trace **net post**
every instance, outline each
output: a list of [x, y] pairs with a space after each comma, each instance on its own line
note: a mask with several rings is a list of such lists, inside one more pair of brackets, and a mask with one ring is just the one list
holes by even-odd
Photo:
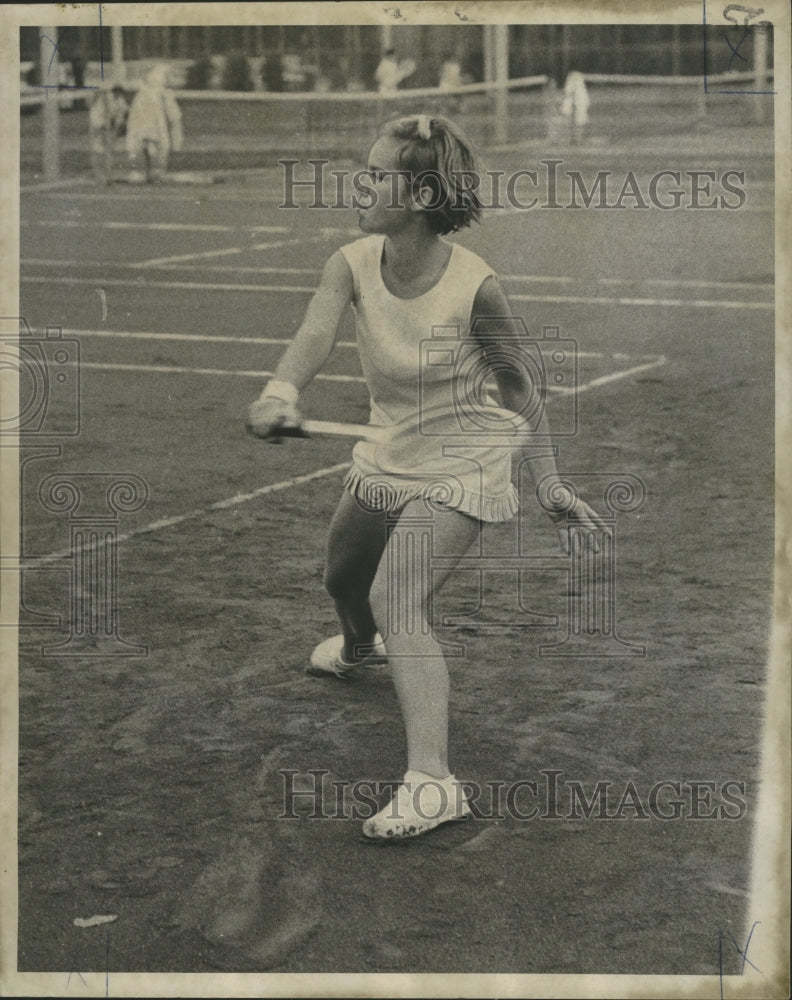
[[[768, 27], [764, 24], [758, 24], [754, 33], [754, 89], [760, 95], [768, 90]], [[760, 99], [759, 101], [754, 101], [755, 118], [756, 124], [765, 124], [767, 116], [767, 106], [765, 101]]]
[[493, 46], [493, 37], [494, 25], [488, 24], [482, 26], [483, 33], [484, 61], [484, 80], [488, 82], [493, 80], [495, 76]]
[[111, 43], [113, 74], [115, 83], [122, 83], [125, 78], [125, 71], [123, 49], [123, 28], [119, 25], [114, 25], [111, 29]]
[[493, 112], [495, 123], [495, 140], [501, 144], [507, 140], [508, 108], [508, 75], [509, 51], [508, 24], [496, 24], [494, 28], [494, 58], [495, 80], [498, 85], [493, 91]]
[[40, 27], [39, 32], [40, 45], [39, 52], [41, 85], [43, 89], [42, 125], [43, 133], [43, 174], [45, 182], [53, 182], [60, 179], [59, 111], [60, 107], [58, 86], [59, 78], [59, 64], [57, 44], [58, 32], [57, 27]]
[[704, 80], [699, 84], [697, 84], [696, 95], [696, 108], [697, 118], [700, 122], [705, 120], [707, 115], [707, 92]]

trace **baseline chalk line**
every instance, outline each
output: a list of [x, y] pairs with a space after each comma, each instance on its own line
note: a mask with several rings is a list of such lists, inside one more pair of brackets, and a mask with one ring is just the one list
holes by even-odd
[[[180, 515], [159, 519], [141, 527], [119, 535], [111, 541], [114, 545], [142, 535], [148, 534], [206, 516], [212, 512], [219, 511], [243, 504], [252, 500], [337, 473], [349, 467], [348, 461], [263, 487], [249, 493], [239, 494], [224, 500], [213, 503], [202, 509], [193, 510]], [[39, 557], [33, 557], [20, 561], [19, 565], [21, 569], [38, 567], [70, 557], [74, 554], [70, 548]], [[106, 547], [104, 542], [101, 538], [97, 544], [82, 546], [81, 550], [89, 551]]]
[[[315, 286], [248, 284], [239, 283], [169, 281], [142, 279], [142, 272], [152, 262], [141, 262], [136, 266], [141, 277], [137, 279], [105, 278], [90, 278], [20, 274], [20, 284], [50, 284], [72, 286], [90, 285], [95, 287], [99, 284], [105, 287], [159, 288], [159, 289], [256, 293], [313, 294], [316, 290]], [[601, 306], [668, 307], [691, 308], [762, 310], [772, 311], [776, 305], [772, 302], [747, 301], [720, 299], [694, 299], [636, 298], [517, 293], [510, 293], [509, 297], [512, 301], [547, 302], [558, 304], [580, 304]]]

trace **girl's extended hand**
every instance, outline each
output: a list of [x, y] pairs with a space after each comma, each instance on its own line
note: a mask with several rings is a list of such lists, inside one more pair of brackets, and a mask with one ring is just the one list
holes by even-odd
[[599, 539], [603, 536], [610, 537], [611, 533], [610, 527], [594, 509], [578, 497], [569, 497], [567, 503], [558, 511], [547, 511], [557, 529], [561, 548], [565, 555], [570, 553], [570, 529], [574, 528], [585, 537], [595, 553], [600, 552], [600, 544]]
[[255, 436], [275, 441], [280, 441], [278, 430], [296, 429], [300, 427], [302, 419], [300, 414], [295, 405], [287, 401], [274, 396], [258, 399], [249, 406], [247, 428]]

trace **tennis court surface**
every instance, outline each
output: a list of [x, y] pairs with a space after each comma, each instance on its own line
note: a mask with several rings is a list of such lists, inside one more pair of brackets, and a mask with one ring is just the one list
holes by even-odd
[[[601, 475], [634, 477], [646, 492], [641, 507], [617, 515], [615, 626], [623, 641], [646, 647], [644, 656], [540, 656], [563, 633], [569, 580], [551, 529], [526, 490], [520, 522], [485, 533], [492, 569], [459, 573], [435, 609], [442, 636], [465, 645], [465, 655], [451, 660], [453, 769], [481, 789], [481, 816], [396, 847], [363, 841], [351, 783], [394, 781], [401, 776], [403, 745], [395, 693], [381, 667], [344, 686], [303, 674], [311, 646], [336, 630], [333, 609], [321, 586], [324, 538], [352, 447], [349, 441], [316, 438], [271, 446], [244, 435], [245, 413], [297, 326], [326, 258], [358, 232], [350, 210], [280, 209], [283, 176], [277, 168], [227, 176], [224, 183], [99, 188], [87, 183], [23, 190], [21, 209], [21, 312], [39, 337], [50, 326], [80, 345], [79, 435], [41, 442], [61, 446], [60, 456], [30, 447], [23, 473], [24, 610], [20, 644], [20, 971], [196, 971], [738, 974], [745, 937], [772, 584], [774, 315], [772, 163], [760, 150], [712, 135], [710, 145], [570, 150], [562, 169], [636, 174], [642, 184], [660, 170], [745, 170], [746, 204], [738, 210], [489, 211], [482, 227], [459, 238], [498, 269], [513, 307], [536, 338], [553, 326], [577, 348], [577, 433], [560, 440], [559, 466], [598, 504]], [[41, 654], [68, 631], [41, 627], [42, 614], [68, 619], [73, 515], [44, 506], [40, 487], [53, 474], [141, 477], [146, 501], [117, 517], [117, 634], [146, 655], [77, 657]], [[348, 317], [331, 361], [303, 398], [311, 419], [366, 421], [367, 400]], [[609, 795], [587, 816], [573, 814], [573, 784], [590, 799], [603, 781]], [[325, 783], [319, 817], [304, 795], [289, 813], [289, 793], [313, 788], [312, 768]], [[495, 569], [516, 551], [518, 528], [536, 569]], [[504, 152], [504, 168], [537, 167], [535, 152]], [[565, 420], [569, 396], [550, 393], [548, 419]], [[114, 914], [114, 923], [79, 929], [73, 919]], [[501, 812], [486, 813], [499, 781]]]

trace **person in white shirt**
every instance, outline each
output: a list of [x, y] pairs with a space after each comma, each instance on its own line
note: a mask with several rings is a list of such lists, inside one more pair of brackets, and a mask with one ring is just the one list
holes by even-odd
[[115, 148], [119, 140], [125, 133], [129, 108], [123, 87], [118, 84], [111, 86], [107, 85], [102, 86], [95, 95], [88, 113], [91, 162], [94, 176], [99, 183], [111, 184], [113, 179], [113, 168]]
[[147, 74], [131, 105], [128, 118], [126, 144], [133, 170], [142, 175], [147, 183], [161, 180], [166, 172], [170, 152], [180, 150], [183, 142], [182, 115], [174, 96], [167, 86], [167, 70], [162, 66], [155, 66]]

